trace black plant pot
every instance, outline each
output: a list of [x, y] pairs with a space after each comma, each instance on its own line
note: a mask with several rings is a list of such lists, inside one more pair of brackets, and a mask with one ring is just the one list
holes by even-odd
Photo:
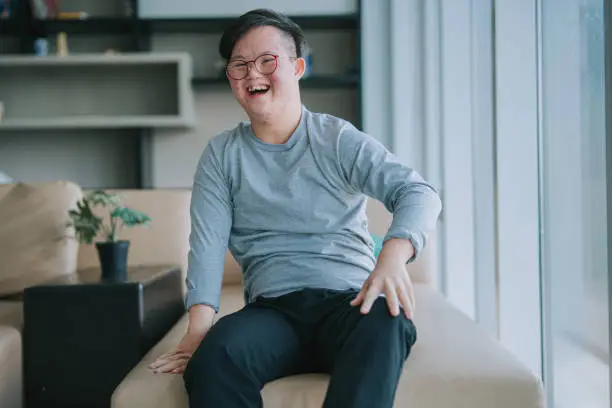
[[125, 281], [127, 278], [127, 261], [130, 242], [128, 241], [118, 241], [116, 242], [97, 242], [96, 245], [98, 252], [101, 268], [101, 275], [103, 280], [112, 281]]

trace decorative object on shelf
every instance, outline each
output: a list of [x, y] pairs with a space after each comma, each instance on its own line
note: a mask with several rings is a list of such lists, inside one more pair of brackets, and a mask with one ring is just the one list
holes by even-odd
[[34, 42], [34, 47], [35, 55], [38, 56], [47, 56], [48, 54], [48, 40], [45, 38], [37, 38]]
[[57, 16], [58, 21], [59, 20], [84, 20], [88, 18], [89, 16], [87, 12], [59, 12]]
[[133, 5], [131, 0], [124, 0], [125, 12], [125, 16], [128, 17], [133, 17], [134, 13], [134, 10]]
[[17, 9], [16, 8], [18, 0], [0, 0], [0, 19], [7, 19], [12, 17], [13, 15], [13, 11]]
[[68, 56], [69, 53], [68, 48], [67, 35], [65, 32], [61, 32], [57, 34], [56, 50], [58, 56]]
[[51, 19], [55, 18], [58, 14], [59, 10], [59, 0], [30, 0], [31, 7], [33, 16], [37, 19]]
[[[91, 245], [99, 234], [103, 238], [95, 243], [99, 256], [102, 278], [109, 281], [124, 281], [127, 276], [127, 263], [130, 241], [118, 239], [118, 235], [122, 227], [132, 227], [146, 225], [151, 221], [149, 216], [137, 210], [130, 208], [121, 205], [120, 195], [114, 193], [110, 193], [100, 190], [96, 190], [85, 195], [77, 204], [77, 208], [69, 211], [70, 220], [68, 227], [74, 228], [76, 236], [80, 243]], [[96, 207], [108, 208], [108, 218], [107, 222], [93, 212]]]

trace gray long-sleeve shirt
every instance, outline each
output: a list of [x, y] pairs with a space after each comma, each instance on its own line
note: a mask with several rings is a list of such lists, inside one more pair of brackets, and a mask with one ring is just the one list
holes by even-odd
[[403, 165], [381, 144], [346, 121], [330, 115], [311, 112], [303, 106], [300, 124], [285, 144], [270, 144], [257, 139], [249, 123], [244, 123], [213, 138], [203, 152], [196, 171], [192, 194], [190, 248], [188, 259], [186, 309], [195, 304], [206, 304], [218, 310], [226, 251], [228, 247], [242, 268], [246, 302], [261, 296], [278, 296], [304, 288], [359, 289], [375, 266], [374, 245], [368, 230], [365, 209], [367, 196], [380, 200], [393, 215], [393, 221], [385, 237], [410, 239], [415, 249], [415, 259], [426, 243], [427, 233], [434, 228], [441, 209], [441, 202], [436, 191], [413, 170]]

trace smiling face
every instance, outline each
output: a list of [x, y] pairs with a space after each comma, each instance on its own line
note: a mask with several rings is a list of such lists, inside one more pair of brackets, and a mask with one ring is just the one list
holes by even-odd
[[245, 34], [234, 46], [227, 68], [227, 74], [233, 93], [240, 104], [252, 120], [268, 121], [276, 115], [281, 114], [285, 108], [300, 102], [299, 86], [298, 82], [304, 71], [304, 59], [296, 57], [295, 47], [290, 38], [277, 28], [269, 26], [255, 27]]

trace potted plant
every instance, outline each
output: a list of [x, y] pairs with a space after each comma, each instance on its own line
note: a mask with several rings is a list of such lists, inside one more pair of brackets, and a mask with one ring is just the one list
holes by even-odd
[[[127, 276], [127, 261], [130, 241], [118, 239], [120, 230], [124, 227], [132, 227], [149, 224], [150, 217], [139, 211], [121, 205], [119, 194], [109, 193], [101, 190], [97, 190], [87, 194], [77, 202], [77, 208], [69, 211], [70, 218], [69, 227], [73, 227], [76, 237], [80, 243], [93, 244], [95, 239], [100, 236], [101, 239], [95, 242], [100, 262], [102, 278], [106, 280], [125, 280]], [[93, 209], [99, 206], [108, 209], [108, 220], [94, 214]]]

